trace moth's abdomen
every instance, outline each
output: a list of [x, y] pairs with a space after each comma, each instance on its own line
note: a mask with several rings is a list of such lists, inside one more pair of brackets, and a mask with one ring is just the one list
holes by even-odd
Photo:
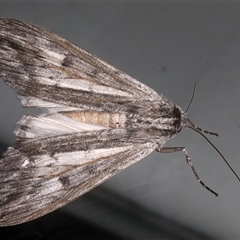
[[86, 110], [87, 111], [78, 111], [66, 112], [62, 112], [60, 113], [75, 120], [86, 123], [94, 124], [106, 127], [113, 128], [124, 128], [125, 126], [126, 118], [125, 114], [116, 113], [102, 112]]

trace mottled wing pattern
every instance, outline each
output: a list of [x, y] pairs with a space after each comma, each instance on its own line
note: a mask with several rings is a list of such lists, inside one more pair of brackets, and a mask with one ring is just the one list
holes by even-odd
[[17, 139], [16, 144], [5, 152], [0, 161], [0, 226], [14, 225], [34, 219], [50, 212], [64, 205], [95, 187], [127, 167], [143, 158], [155, 149], [155, 145], [138, 129], [132, 130], [119, 127], [118, 129], [100, 124], [94, 124], [90, 122], [82, 122], [70, 117], [67, 113], [78, 111], [94, 111], [109, 114], [109, 112], [118, 112], [114, 118], [121, 118], [120, 113], [126, 112], [126, 108], [134, 102], [137, 107], [143, 100], [150, 101], [162, 99], [155, 91], [96, 57], [55, 34], [37, 26], [17, 20], [0, 18], [0, 75], [17, 93], [24, 107], [35, 107], [44, 109], [44, 113], [38, 116], [25, 116], [18, 122], [15, 132]]
[[24, 107], [51, 107], [64, 106], [98, 110], [107, 109], [115, 105], [121, 105], [129, 102], [143, 100], [155, 100], [160, 97], [155, 91], [112, 66], [68, 41], [53, 33], [35, 25], [11, 19], [0, 18], [0, 75], [9, 85], [15, 89]]
[[0, 160], [0, 175], [4, 182], [1, 182], [0, 193], [0, 226], [13, 225], [31, 220], [46, 214], [60, 207], [65, 205], [103, 182], [127, 167], [138, 161], [150, 153], [154, 148], [154, 144], [146, 142], [146, 139], [137, 138], [131, 139], [132, 134], [122, 129], [111, 129], [94, 132], [75, 133], [56, 137], [51, 137], [37, 141], [24, 142], [9, 148]]

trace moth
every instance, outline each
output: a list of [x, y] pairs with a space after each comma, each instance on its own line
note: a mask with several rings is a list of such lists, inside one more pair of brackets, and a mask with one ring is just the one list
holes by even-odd
[[185, 147], [164, 147], [164, 144], [172, 138], [185, 127], [191, 128], [203, 135], [203, 132], [218, 135], [199, 128], [189, 120], [185, 111], [168, 99], [121, 71], [59, 36], [39, 26], [13, 19], [0, 18], [0, 77], [15, 90], [21, 103], [25, 107], [35, 107], [43, 110], [42, 114], [36, 116], [24, 115], [16, 125], [16, 142], [14, 146], [8, 148], [0, 160], [0, 226], [8, 226], [23, 223], [38, 218], [63, 206], [89, 191], [129, 166], [135, 163], [156, 150], [162, 153], [181, 151], [185, 153], [186, 159], [197, 179], [204, 187], [217, 196], [217, 193], [203, 183], [196, 172]]

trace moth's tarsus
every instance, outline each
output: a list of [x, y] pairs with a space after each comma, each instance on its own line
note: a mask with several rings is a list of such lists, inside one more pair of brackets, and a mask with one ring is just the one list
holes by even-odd
[[190, 166], [198, 182], [205, 188], [216, 196], [218, 196], [218, 193], [217, 193], [207, 186], [200, 178], [198, 174], [195, 169], [190, 157], [187, 150], [186, 149], [185, 147], [183, 150], [183, 151], [185, 154], [186, 160], [187, 162]]
[[213, 193], [217, 198], [219, 194], [217, 193], [207, 186], [200, 180], [201, 181], [199, 181], [202, 186], [212, 193]]

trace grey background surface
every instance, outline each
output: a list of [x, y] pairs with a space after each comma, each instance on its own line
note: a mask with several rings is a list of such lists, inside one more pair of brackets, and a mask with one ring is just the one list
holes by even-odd
[[[0, 16], [20, 19], [40, 25], [70, 40], [88, 51], [93, 53], [169, 98], [184, 109], [188, 106], [195, 81], [198, 83], [194, 101], [188, 113], [190, 119], [203, 128], [218, 132], [219, 138], [208, 136], [211, 140], [229, 161], [235, 170], [240, 174], [240, 109], [239, 105], [240, 65], [240, 3], [196, 3], [192, 2], [132, 3], [121, 2], [117, 3], [66, 3], [6, 3], [0, 2]], [[154, 153], [124, 171], [87, 194], [61, 209], [40, 219], [19, 226], [0, 229], [0, 239], [21, 238], [48, 239], [57, 237], [68, 239], [117, 238], [137, 239], [142, 238], [155, 239], [159, 238], [172, 239], [176, 238], [195, 239], [235, 239], [240, 238], [240, 184], [214, 149], [198, 134], [188, 129], [184, 130], [166, 146], [186, 146], [198, 172], [203, 181], [219, 193], [218, 199], [199, 185], [187, 164], [183, 153], [167, 154]], [[0, 78], [0, 144], [3, 151], [14, 143], [13, 126], [23, 113], [38, 112], [22, 108], [14, 92]]]

